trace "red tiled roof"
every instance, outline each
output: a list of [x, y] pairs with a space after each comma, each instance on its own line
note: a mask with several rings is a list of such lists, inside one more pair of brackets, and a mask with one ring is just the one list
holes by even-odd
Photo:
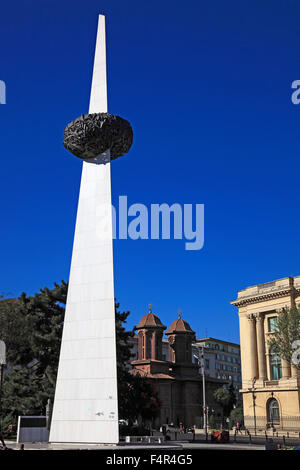
[[166, 332], [166, 334], [169, 334], [177, 332], [185, 332], [194, 333], [190, 326], [186, 321], [181, 318], [178, 318], [171, 324], [169, 328]]
[[160, 327], [166, 329], [166, 328], [161, 322], [161, 321], [158, 316], [154, 314], [151, 312], [150, 312], [143, 316], [139, 323], [136, 327], [136, 329], [147, 327]]

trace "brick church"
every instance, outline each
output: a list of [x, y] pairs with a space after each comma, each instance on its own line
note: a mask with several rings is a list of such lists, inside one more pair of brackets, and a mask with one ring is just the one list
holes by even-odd
[[[138, 359], [131, 362], [131, 374], [139, 374], [149, 379], [157, 392], [161, 403], [160, 414], [155, 421], [155, 427], [164, 424], [172, 424], [177, 425], [181, 422], [185, 426], [203, 427], [203, 385], [198, 363], [193, 363], [192, 344], [195, 340], [195, 333], [187, 322], [181, 318], [181, 313], [168, 329], [164, 326], [158, 316], [152, 313], [151, 307], [149, 312], [143, 317], [135, 328], [137, 332], [138, 342]], [[224, 382], [210, 377], [206, 377], [205, 384], [206, 405], [217, 414], [221, 412], [220, 407], [213, 398], [214, 391], [222, 386]], [[164, 330], [168, 340], [168, 361], [163, 357], [162, 350]]]

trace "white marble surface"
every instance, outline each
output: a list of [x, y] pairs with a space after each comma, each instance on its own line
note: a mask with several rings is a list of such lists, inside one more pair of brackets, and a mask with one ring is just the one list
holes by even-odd
[[[119, 439], [118, 432], [117, 386], [115, 329], [113, 258], [111, 198], [111, 186], [110, 163], [103, 165], [101, 158], [92, 162], [83, 162], [82, 175], [74, 241], [65, 318], [50, 436], [50, 442], [65, 443], [117, 443]], [[99, 19], [89, 113], [107, 112], [105, 25], [105, 17], [100, 14]]]

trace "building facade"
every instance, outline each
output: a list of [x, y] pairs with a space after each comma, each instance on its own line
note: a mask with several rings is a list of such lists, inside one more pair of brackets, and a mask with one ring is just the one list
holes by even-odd
[[[223, 387], [228, 388], [229, 384], [232, 383], [236, 393], [237, 405], [239, 407], [242, 403], [242, 398], [240, 392], [239, 392], [242, 387], [241, 372], [241, 368], [240, 345], [235, 343], [227, 342], [223, 340], [208, 337], [196, 339], [192, 344], [192, 362], [199, 365], [200, 361], [202, 365], [202, 350], [204, 355], [205, 377], [215, 378], [223, 381]], [[169, 343], [168, 339], [162, 337], [161, 341], [162, 353], [162, 358], [165, 362], [170, 360], [169, 353]], [[138, 335], [135, 335], [131, 340], [133, 357], [136, 361], [139, 357], [138, 344]], [[202, 367], [198, 367], [198, 371], [199, 375], [202, 375]]]
[[296, 306], [300, 303], [300, 276], [297, 277], [288, 277], [267, 283], [249, 287], [238, 292], [237, 299], [230, 303], [238, 308], [240, 331], [242, 377], [242, 386], [241, 391], [243, 399], [244, 416], [245, 426], [250, 429], [261, 431], [271, 428], [278, 431], [300, 432], [300, 372], [295, 366], [280, 358], [274, 349], [269, 347], [269, 340], [276, 327], [278, 314], [285, 308]]
[[229, 384], [232, 383], [236, 394], [237, 406], [241, 405], [242, 399], [241, 395], [238, 391], [242, 388], [241, 369], [240, 344], [230, 342], [210, 337], [197, 339], [193, 345], [193, 358], [195, 362], [197, 361], [196, 356], [199, 356], [202, 352], [202, 347], [203, 347], [205, 370], [205, 374], [209, 377], [225, 380], [224, 388], [228, 388]]
[[[195, 340], [195, 333], [187, 322], [179, 316], [168, 328], [162, 324], [159, 318], [150, 310], [141, 320], [136, 327], [137, 334], [132, 340], [134, 345], [133, 352], [136, 356], [131, 363], [132, 368], [130, 372], [145, 377], [150, 381], [157, 392], [161, 403], [160, 414], [156, 419], [154, 425], [171, 424], [189, 426], [203, 427], [204, 422], [203, 415], [204, 404], [202, 375], [199, 374], [199, 364], [193, 361], [193, 344]], [[205, 381], [205, 401], [206, 409], [214, 410], [215, 416], [221, 416], [221, 408], [214, 400], [213, 395], [215, 390], [223, 386], [224, 381], [208, 376]], [[162, 338], [165, 332], [167, 339]]]

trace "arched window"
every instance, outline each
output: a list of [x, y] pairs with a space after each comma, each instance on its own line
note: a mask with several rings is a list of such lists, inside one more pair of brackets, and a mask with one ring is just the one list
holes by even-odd
[[271, 380], [279, 380], [282, 376], [282, 372], [281, 359], [279, 354], [275, 347], [270, 348], [270, 364]]
[[151, 359], [152, 357], [151, 344], [152, 334], [150, 333], [146, 334], [146, 359]]
[[145, 336], [142, 332], [141, 334], [142, 340], [142, 359], [145, 359]]
[[190, 342], [188, 338], [186, 339], [185, 350], [185, 361], [188, 362], [190, 361], [191, 357], [190, 346]]
[[274, 398], [272, 398], [268, 401], [267, 406], [267, 411], [268, 423], [272, 425], [275, 424], [277, 424], [277, 426], [280, 422], [280, 417], [279, 406], [277, 400]]

